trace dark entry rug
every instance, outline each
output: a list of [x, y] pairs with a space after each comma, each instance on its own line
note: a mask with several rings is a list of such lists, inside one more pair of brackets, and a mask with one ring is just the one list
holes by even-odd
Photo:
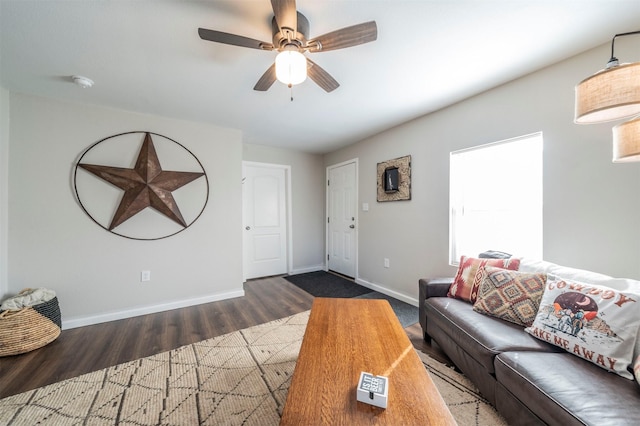
[[366, 287], [359, 285], [354, 282], [331, 273], [323, 271], [313, 272], [283, 277], [288, 281], [315, 297], [350, 298], [387, 299], [403, 327], [407, 327], [418, 322], [418, 308], [389, 296], [372, 290]]
[[383, 299], [388, 300], [392, 308], [403, 328], [405, 328], [418, 322], [419, 318], [419, 308], [399, 300], [387, 295], [372, 290], [372, 292], [355, 297], [361, 299]]
[[323, 271], [315, 271], [315, 272], [286, 276], [284, 278], [293, 284], [315, 297], [347, 298], [351, 298], [372, 292], [372, 290], [363, 286], [359, 285], [354, 282], [333, 274]]

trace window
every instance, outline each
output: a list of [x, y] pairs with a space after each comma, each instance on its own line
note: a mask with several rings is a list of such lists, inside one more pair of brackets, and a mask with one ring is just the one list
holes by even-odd
[[523, 257], [542, 259], [542, 157], [543, 141], [542, 132], [450, 153], [450, 263], [457, 266], [461, 255], [476, 256], [485, 250], [499, 250]]

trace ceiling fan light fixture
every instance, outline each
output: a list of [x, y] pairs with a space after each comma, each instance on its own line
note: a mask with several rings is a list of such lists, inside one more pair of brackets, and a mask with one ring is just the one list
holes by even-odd
[[296, 85], [304, 82], [307, 76], [307, 61], [305, 56], [296, 50], [284, 50], [277, 55], [275, 61], [275, 70], [277, 79], [288, 86]]
[[253, 89], [257, 91], [266, 91], [278, 80], [290, 88], [305, 81], [307, 76], [327, 93], [337, 89], [340, 85], [328, 72], [306, 57], [306, 53], [334, 51], [371, 42], [377, 39], [377, 25], [375, 21], [370, 21], [338, 29], [310, 39], [309, 34], [309, 20], [302, 14], [296, 10], [296, 0], [271, 0], [273, 15], [271, 20], [272, 38], [272, 44], [251, 38], [235, 34], [203, 28], [198, 28], [198, 33], [201, 39], [208, 41], [247, 48], [280, 52], [275, 60], [258, 80]]

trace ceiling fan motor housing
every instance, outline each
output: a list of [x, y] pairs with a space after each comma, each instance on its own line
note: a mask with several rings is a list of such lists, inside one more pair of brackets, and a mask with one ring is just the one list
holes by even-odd
[[292, 44], [298, 46], [299, 51], [306, 50], [306, 44], [309, 33], [309, 21], [304, 15], [297, 11], [297, 28], [295, 33], [286, 28], [281, 31], [276, 21], [276, 17], [272, 17], [272, 22], [273, 44], [277, 50], [282, 50], [284, 47]]

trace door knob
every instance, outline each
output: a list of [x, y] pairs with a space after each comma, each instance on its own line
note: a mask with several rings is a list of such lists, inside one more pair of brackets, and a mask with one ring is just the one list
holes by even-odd
[[250, 226], [246, 226], [245, 228], [246, 230], [250, 230], [251, 229]]
[[355, 224], [354, 226], [353, 224], [349, 226], [349, 228], [354, 229], [355, 228]]

